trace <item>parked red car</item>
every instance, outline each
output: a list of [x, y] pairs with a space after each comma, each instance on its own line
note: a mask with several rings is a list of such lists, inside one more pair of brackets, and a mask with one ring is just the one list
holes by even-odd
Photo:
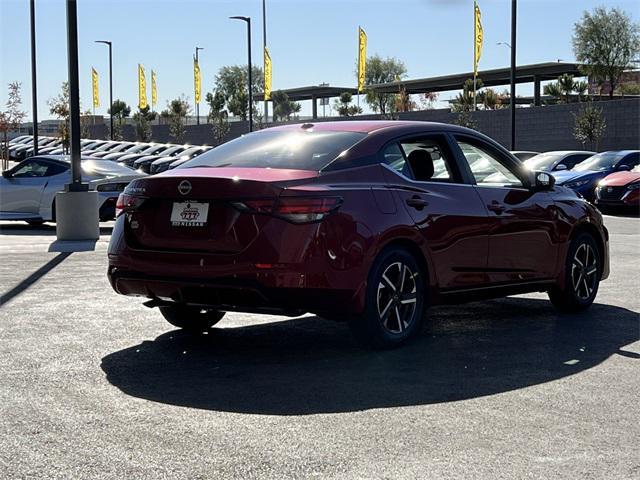
[[640, 164], [627, 172], [623, 171], [612, 173], [599, 182], [596, 192], [596, 205], [603, 207], [623, 207], [636, 208], [640, 207]]
[[608, 234], [598, 210], [569, 189], [555, 186], [553, 177], [546, 172], [530, 172], [502, 146], [473, 130], [438, 123], [387, 121], [346, 121], [282, 126], [251, 133], [210, 150], [178, 168], [132, 182], [118, 200], [118, 215], [109, 247], [109, 281], [118, 294], [144, 296], [175, 326], [200, 331], [218, 322], [226, 311], [263, 312], [296, 316], [308, 311], [330, 319], [347, 320], [358, 339], [375, 347], [392, 347], [418, 334], [426, 306], [537, 291], [548, 291], [552, 302], [562, 311], [576, 311], [587, 307], [594, 301], [600, 281], [608, 277]]

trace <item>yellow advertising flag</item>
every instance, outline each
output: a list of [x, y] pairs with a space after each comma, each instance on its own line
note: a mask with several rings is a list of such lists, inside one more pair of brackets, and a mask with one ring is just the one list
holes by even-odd
[[272, 82], [272, 63], [268, 49], [265, 46], [264, 53], [264, 100], [271, 100]]
[[367, 40], [367, 36], [364, 30], [360, 26], [358, 29], [359, 42], [358, 51], [358, 92], [360, 93], [364, 90], [366, 75], [366, 56]]
[[156, 72], [152, 70], [151, 71], [151, 98], [152, 106], [158, 105], [157, 104], [157, 81]]
[[477, 76], [478, 68], [479, 61], [482, 53], [483, 41], [483, 29], [481, 21], [481, 12], [477, 3], [478, 2], [474, 2], [474, 75]]
[[200, 103], [201, 99], [201, 74], [199, 65], [198, 61], [194, 57], [194, 85], [195, 99], [195, 103]]
[[93, 107], [95, 108], [100, 106], [99, 95], [99, 79], [97, 71], [92, 67], [92, 81], [93, 103]]
[[144, 68], [142, 64], [138, 64], [138, 69], [139, 91], [139, 105], [138, 105], [140, 109], [144, 109], [148, 107], [146, 91], [146, 84], [145, 73]]

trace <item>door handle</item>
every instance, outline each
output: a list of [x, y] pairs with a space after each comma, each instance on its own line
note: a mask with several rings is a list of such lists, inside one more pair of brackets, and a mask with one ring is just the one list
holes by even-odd
[[414, 209], [420, 210], [424, 209], [429, 203], [418, 195], [414, 195], [414, 196], [406, 200], [406, 204], [411, 207], [416, 208]]
[[506, 209], [504, 206], [499, 203], [494, 201], [489, 205], [487, 207], [488, 209], [498, 215], [501, 215]]

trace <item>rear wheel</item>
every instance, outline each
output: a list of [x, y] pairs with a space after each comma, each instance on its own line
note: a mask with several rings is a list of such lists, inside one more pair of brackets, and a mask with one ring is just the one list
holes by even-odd
[[391, 348], [399, 345], [416, 335], [420, 330], [422, 322], [425, 293], [425, 280], [416, 259], [407, 250], [393, 247], [382, 252], [373, 264], [368, 278], [365, 310], [362, 314], [352, 318], [349, 323], [351, 330], [359, 341], [368, 346], [375, 348]]
[[174, 326], [194, 333], [198, 333], [208, 329], [219, 322], [224, 317], [225, 313], [215, 310], [210, 310], [192, 306], [182, 305], [172, 305], [168, 306], [160, 307], [160, 312], [169, 323]]
[[571, 313], [586, 309], [593, 303], [598, 290], [602, 269], [598, 245], [591, 234], [585, 232], [576, 236], [569, 247], [565, 267], [564, 288], [553, 287], [549, 292], [549, 297], [554, 306], [561, 312]]

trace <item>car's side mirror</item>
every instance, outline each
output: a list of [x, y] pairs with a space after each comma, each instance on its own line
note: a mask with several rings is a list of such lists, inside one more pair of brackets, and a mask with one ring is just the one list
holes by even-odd
[[555, 177], [547, 172], [539, 171], [534, 171], [533, 174], [533, 179], [532, 186], [534, 190], [539, 191], [550, 190], [554, 188], [555, 182]]
[[628, 165], [624, 164], [623, 165], [619, 165], [617, 169], [620, 171], [630, 171], [631, 169], [632, 168]]
[[9, 170], [5, 170], [1, 172], [3, 177], [8, 179], [12, 178], [12, 175], [10, 171]]
[[554, 169], [555, 171], [559, 171], [568, 170], [567, 166], [564, 164], [558, 164]]

